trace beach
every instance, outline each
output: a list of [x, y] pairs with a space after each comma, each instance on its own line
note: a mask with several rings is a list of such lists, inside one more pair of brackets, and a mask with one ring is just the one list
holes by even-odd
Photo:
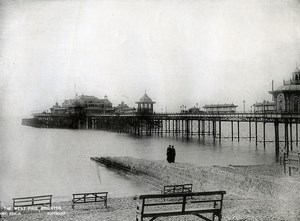
[[[300, 220], [300, 177], [295, 171], [291, 177], [283, 173], [283, 167], [278, 164], [267, 165], [243, 166], [234, 165], [222, 166], [201, 166], [185, 163], [174, 163], [170, 164], [166, 161], [160, 160], [152, 160], [138, 159], [130, 157], [105, 157], [107, 160], [131, 169], [125, 173], [130, 177], [146, 184], [148, 189], [144, 194], [160, 193], [164, 185], [189, 183], [193, 183], [193, 192], [225, 190], [224, 203], [222, 212], [224, 220], [240, 221], [245, 220]], [[110, 198], [108, 192], [108, 205], [107, 209], [102, 203], [93, 203], [76, 205], [75, 209], [71, 209], [71, 201], [63, 202], [53, 202], [53, 210], [49, 211], [21, 211], [16, 215], [4, 215], [2, 220], [105, 220], [109, 221], [120, 220], [135, 220], [136, 216], [136, 196], [123, 197], [119, 198]], [[161, 218], [155, 220], [200, 220], [195, 216], [177, 216], [179, 217]]]

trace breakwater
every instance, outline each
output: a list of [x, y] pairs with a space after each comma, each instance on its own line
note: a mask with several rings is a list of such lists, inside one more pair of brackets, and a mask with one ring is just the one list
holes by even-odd
[[272, 165], [246, 166], [200, 166], [184, 163], [180, 163], [170, 164], [165, 161], [158, 161], [130, 158], [132, 157], [102, 157], [100, 158], [94, 158], [100, 163], [108, 166], [114, 169], [144, 176], [146, 181], [150, 178], [156, 180], [161, 184], [160, 186], [171, 184], [193, 183], [194, 191], [204, 191], [225, 190], [232, 196], [237, 196], [251, 198], [264, 198], [293, 199], [300, 195], [300, 177], [288, 177], [283, 174], [282, 167], [276, 164]]

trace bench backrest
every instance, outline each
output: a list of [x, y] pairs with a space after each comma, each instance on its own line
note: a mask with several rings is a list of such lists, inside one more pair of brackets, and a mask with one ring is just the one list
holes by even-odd
[[192, 184], [183, 184], [179, 185], [170, 185], [164, 186], [164, 190], [163, 193], [166, 194], [175, 193], [179, 193], [192, 192]]
[[[143, 195], [139, 196], [140, 201], [142, 199], [141, 210], [142, 215], [146, 209], [151, 207], [152, 210], [155, 209], [161, 210], [162, 212], [166, 210], [170, 210], [170, 207], [174, 211], [178, 211], [184, 213], [188, 209], [194, 208], [199, 209], [202, 207], [208, 208], [207, 207], [218, 209], [221, 210], [223, 205], [223, 197], [226, 191], [212, 191], [208, 192], [197, 192], [185, 193], [163, 194], [157, 194]], [[159, 199], [167, 199], [167, 201], [161, 200]]]
[[96, 202], [100, 202], [105, 201], [107, 200], [107, 196], [108, 192], [99, 192], [95, 193], [85, 193], [73, 194], [73, 198], [72, 200], [73, 204], [78, 203], [83, 203]]
[[299, 166], [300, 160], [300, 153], [298, 152], [292, 151], [291, 150], [287, 156], [287, 163], [290, 165]]
[[27, 197], [17, 198], [13, 198], [13, 208], [18, 207], [23, 207], [36, 206], [49, 205], [51, 208], [52, 200], [52, 195], [45, 195], [43, 196], [37, 196]]

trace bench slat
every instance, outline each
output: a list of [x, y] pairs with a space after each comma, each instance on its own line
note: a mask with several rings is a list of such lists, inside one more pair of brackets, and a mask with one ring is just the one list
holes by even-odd
[[193, 209], [189, 210], [185, 210], [184, 212], [176, 210], [166, 211], [160, 212], [162, 211], [155, 211], [147, 212], [142, 215], [145, 217], [162, 216], [172, 216], [181, 215], [198, 214], [211, 213], [215, 213], [220, 212], [220, 209], [208, 208], [205, 208], [201, 209], [196, 209], [198, 210]]
[[53, 196], [51, 195], [45, 195], [43, 196], [35, 196], [27, 197], [13, 198], [13, 200], [26, 199], [36, 198], [47, 197], [51, 198]]

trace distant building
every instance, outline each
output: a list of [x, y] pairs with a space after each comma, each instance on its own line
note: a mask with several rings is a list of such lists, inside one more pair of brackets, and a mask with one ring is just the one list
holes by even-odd
[[283, 81], [283, 85], [278, 88], [278, 89], [270, 91], [269, 93], [272, 94], [273, 98], [275, 111], [282, 112], [299, 112], [300, 108], [300, 71], [297, 66], [296, 69], [292, 74], [292, 78], [288, 81]]
[[[202, 113], [204, 112], [199, 109], [201, 108], [193, 107], [191, 108], [189, 108], [188, 111], [185, 112], [188, 113], [192, 113], [193, 114]], [[182, 111], [180, 112], [185, 113], [184, 111]]]
[[50, 108], [50, 113], [53, 114], [57, 114], [61, 115], [62, 114], [66, 114], [66, 112], [67, 108], [65, 107], [59, 106], [57, 101], [55, 105], [52, 105], [54, 106]]
[[257, 102], [254, 104], [253, 105], [255, 114], [256, 113], [261, 113], [270, 112], [274, 112], [275, 108], [274, 107], [275, 103], [270, 101], [265, 101], [263, 102]]
[[238, 106], [233, 104], [210, 104], [212, 105], [207, 105], [203, 106], [205, 112], [214, 113], [235, 113]]
[[138, 105], [137, 111], [140, 113], [153, 113], [153, 104], [157, 103], [153, 101], [152, 100], [146, 93], [146, 91], [142, 98], [140, 100], [136, 102]]
[[123, 102], [125, 101], [122, 101], [120, 105], [119, 103], [119, 105], [115, 107], [115, 113], [119, 114], [126, 113], [132, 113], [136, 112], [136, 108], [132, 107], [134, 108], [129, 107], [128, 105]]
[[81, 107], [84, 109], [85, 113], [109, 113], [113, 112], [112, 104], [108, 99], [106, 95], [105, 94], [104, 99], [100, 99], [94, 96], [83, 95], [77, 96], [73, 99], [64, 100], [61, 107], [66, 109], [66, 111], [73, 112], [73, 110], [77, 107]]

